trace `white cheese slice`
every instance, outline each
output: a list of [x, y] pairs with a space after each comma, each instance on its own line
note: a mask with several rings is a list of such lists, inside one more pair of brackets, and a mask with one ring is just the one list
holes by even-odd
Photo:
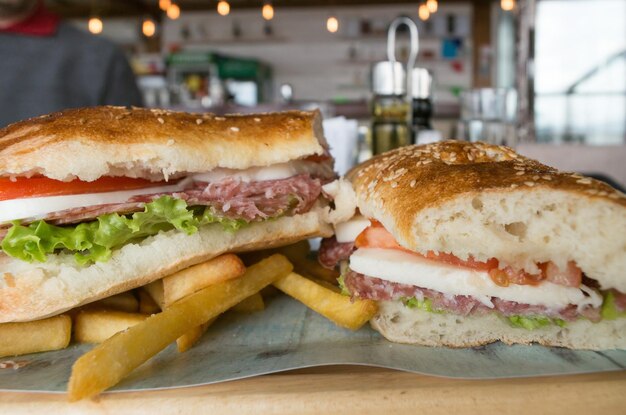
[[365, 229], [371, 225], [371, 223], [369, 219], [361, 215], [356, 215], [348, 221], [335, 225], [335, 233], [337, 242], [342, 243], [351, 242], [355, 241], [358, 235]]
[[494, 283], [489, 276], [488, 272], [464, 268], [430, 260], [398, 250], [371, 248], [362, 248], [355, 251], [350, 258], [350, 268], [356, 272], [369, 276], [387, 280], [393, 282], [411, 285], [434, 290], [450, 295], [468, 295], [476, 298], [488, 307], [493, 308], [491, 297], [497, 297], [504, 300], [533, 305], [540, 305], [555, 309], [560, 309], [572, 304], [579, 306], [590, 305], [598, 308], [602, 303], [602, 298], [594, 291], [582, 285], [582, 288], [568, 287], [547, 282], [543, 282], [535, 286], [511, 284], [507, 287], [501, 287]]
[[184, 185], [181, 181], [178, 184], [166, 186], [160, 186], [123, 191], [56, 196], [26, 198], [0, 201], [0, 223], [6, 222], [19, 219], [32, 218], [36, 219], [41, 218], [50, 213], [76, 208], [116, 203], [124, 203], [133, 196], [169, 192], [174, 192], [182, 190]]
[[300, 160], [284, 163], [279, 163], [274, 165], [262, 167], [255, 167], [242, 170], [238, 170], [225, 168], [217, 168], [209, 172], [192, 175], [195, 181], [212, 182], [216, 182], [228, 178], [237, 179], [243, 182], [274, 180], [289, 178], [295, 175], [309, 173], [309, 174], [318, 173], [323, 169], [324, 165], [311, 161]]

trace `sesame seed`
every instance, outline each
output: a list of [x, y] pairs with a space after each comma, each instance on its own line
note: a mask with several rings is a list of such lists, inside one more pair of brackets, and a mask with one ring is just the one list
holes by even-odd
[[230, 130], [234, 132], [239, 132], [239, 128], [237, 127], [230, 127]]
[[414, 188], [416, 184], [416, 180], [412, 180], [410, 183], [410, 187], [413, 188]]
[[532, 178], [534, 180], [539, 180], [540, 177], [537, 175], [533, 175]]
[[577, 183], [582, 184], [592, 184], [591, 179], [587, 178], [582, 178], [577, 180]]
[[510, 188], [516, 188], [519, 186], [516, 184], [512, 184], [511, 183]]
[[218, 121], [223, 121], [226, 119], [222, 117], [215, 117], [215, 120]]
[[535, 184], [535, 182], [527, 181], [525, 181], [524, 184], [530, 187], [533, 187]]
[[608, 194], [609, 193], [605, 191], [602, 191], [598, 192], [598, 195], [601, 196], [607, 196]]
[[171, 146], [175, 144], [175, 140], [173, 139], [169, 139], [166, 144], [169, 146]]
[[199, 125], [203, 123], [203, 120], [201, 119], [196, 119], [196, 124]]
[[552, 180], [551, 176], [547, 175], [545, 175], [541, 177], [545, 180], [550, 181]]
[[158, 120], [159, 123], [164, 124], [164, 122], [165, 122], [163, 118], [159, 117]]
[[260, 118], [256, 117], [254, 119], [255, 122], [259, 122], [262, 120]]
[[395, 182], [393, 182], [390, 184], [391, 188], [396, 188], [398, 185], [398, 183], [394, 181]]
[[515, 173], [517, 174], [515, 175], [520, 176], [525, 174], [525, 172], [523, 171], [519, 171]]
[[429, 159], [425, 160], [421, 163], [425, 165], [430, 163], [433, 161]]

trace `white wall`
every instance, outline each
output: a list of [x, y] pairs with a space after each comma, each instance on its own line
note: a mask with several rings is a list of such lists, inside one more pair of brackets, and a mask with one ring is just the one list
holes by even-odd
[[[372, 62], [386, 59], [386, 38], [384, 33], [389, 22], [398, 15], [405, 14], [417, 20], [417, 1], [415, 5], [371, 6], [365, 7], [339, 7], [331, 9], [309, 8], [276, 8], [276, 14], [271, 23], [274, 33], [270, 38], [263, 33], [264, 22], [259, 9], [231, 10], [230, 15], [223, 17], [214, 12], [184, 12], [177, 21], [164, 21], [162, 37], [165, 52], [181, 47], [187, 50], [213, 51], [236, 56], [256, 58], [273, 65], [276, 88], [283, 83], [290, 83], [294, 86], [295, 98], [321, 100], [336, 98], [358, 99], [368, 97], [369, 68]], [[418, 65], [434, 70], [438, 85], [437, 98], [444, 101], [457, 102], [449, 91], [452, 86], [464, 88], [471, 86], [471, 5], [446, 5], [441, 2], [439, 11], [433, 17], [431, 35], [421, 37], [421, 51], [427, 51], [433, 58], [418, 60]], [[450, 62], [440, 58], [441, 40], [437, 33], [445, 29], [445, 16], [449, 12], [462, 17], [465, 46], [463, 56], [457, 60], [464, 67], [461, 72], [454, 71]], [[340, 19], [340, 31], [334, 35], [326, 31], [326, 19], [332, 14]], [[364, 36], [358, 34], [359, 21], [362, 17], [368, 19], [375, 34]], [[233, 36], [232, 29], [236, 21], [241, 26], [242, 34], [238, 39]], [[356, 48], [357, 58], [349, 59], [349, 48]], [[407, 43], [403, 38], [397, 51], [406, 50]], [[185, 39], [182, 34], [186, 30], [190, 35]]]

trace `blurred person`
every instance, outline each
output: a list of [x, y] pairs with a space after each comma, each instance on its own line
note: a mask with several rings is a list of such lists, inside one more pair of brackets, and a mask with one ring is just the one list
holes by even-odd
[[137, 87], [134, 75], [123, 52], [110, 41], [90, 34], [74, 27], [46, 9], [41, 0], [0, 0], [0, 128], [19, 120], [68, 108], [101, 105], [142, 105], [142, 97]]

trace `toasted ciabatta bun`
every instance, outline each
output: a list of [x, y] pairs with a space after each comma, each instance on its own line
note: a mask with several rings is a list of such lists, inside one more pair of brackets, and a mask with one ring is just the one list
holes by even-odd
[[67, 110], [19, 122], [0, 130], [0, 176], [25, 176], [42, 175], [59, 180], [71, 180], [77, 178], [91, 182], [102, 176], [126, 176], [158, 180], [187, 173], [206, 172], [218, 167], [238, 169], [275, 164], [326, 153], [327, 144], [323, 136], [320, 112], [289, 111], [278, 113], [218, 116], [211, 114], [195, 114], [153, 109], [114, 107], [108, 106]]
[[626, 318], [619, 318], [615, 320], [604, 320], [598, 323], [594, 323], [586, 319], [568, 322], [563, 327], [553, 324], [531, 330], [512, 327], [505, 320], [494, 313], [472, 316], [461, 316], [450, 313], [434, 313], [406, 307], [401, 301], [381, 301], [378, 313], [370, 322], [373, 327], [388, 339], [394, 342], [429, 346], [472, 347], [491, 343], [499, 340], [508, 344], [526, 344], [537, 343], [548, 346], [557, 346], [578, 349], [602, 350], [611, 349], [626, 349]]
[[226, 252], [240, 252], [283, 245], [318, 236], [327, 237], [332, 235], [332, 226], [328, 224], [328, 207], [317, 206], [307, 213], [273, 220], [254, 223], [235, 232], [226, 232], [221, 225], [216, 224], [200, 227], [197, 233], [190, 235], [178, 230], [161, 233], [137, 243], [131, 243], [113, 252], [111, 260], [85, 267], [77, 264], [71, 255], [65, 254], [50, 255], [45, 263], [29, 263], [15, 259], [0, 253], [0, 323], [32, 320], [58, 314], [68, 309], [141, 286], [195, 264], [202, 262]]
[[366, 216], [380, 221], [402, 246], [421, 253], [432, 251], [450, 253], [462, 259], [472, 257], [482, 262], [496, 257], [502, 264], [537, 273], [537, 264], [552, 261], [562, 268], [569, 261], [575, 261], [587, 277], [597, 280], [602, 289], [614, 288], [626, 293], [626, 196], [602, 182], [573, 173], [563, 173], [517, 154], [509, 148], [481, 143], [449, 141], [429, 145], [403, 147], [373, 158], [349, 172], [347, 178], [353, 183], [359, 210]]

